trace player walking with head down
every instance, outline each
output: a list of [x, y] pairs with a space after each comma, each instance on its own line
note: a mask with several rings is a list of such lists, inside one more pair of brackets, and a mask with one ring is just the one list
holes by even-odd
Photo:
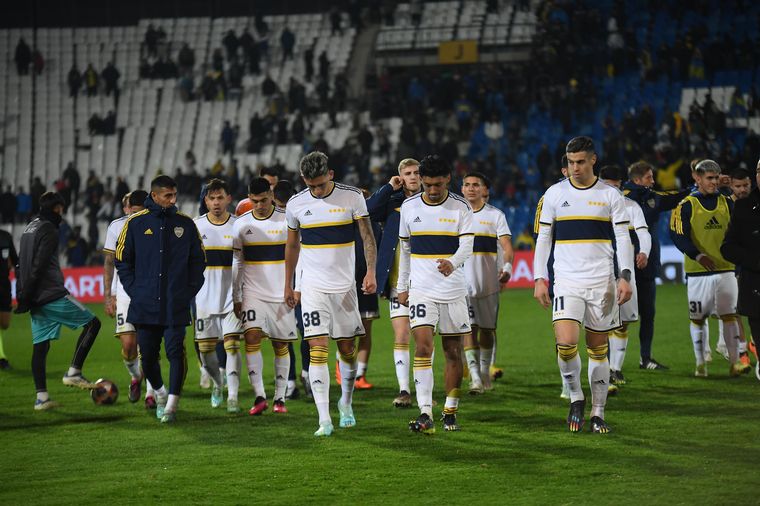
[[285, 301], [293, 309], [298, 302], [292, 282], [296, 267], [300, 257], [300, 290], [305, 339], [309, 340], [310, 350], [309, 374], [320, 425], [314, 436], [329, 436], [334, 432], [329, 410], [328, 338], [335, 340], [340, 353], [341, 383], [342, 396], [338, 403], [340, 414], [340, 427], [352, 427], [356, 423], [352, 408], [352, 399], [356, 370], [356, 356], [355, 337], [363, 333], [355, 282], [354, 221], [359, 225], [368, 270], [361, 287], [364, 293], [376, 293], [375, 269], [376, 247], [364, 198], [357, 188], [333, 182], [333, 171], [329, 169], [327, 156], [320, 152], [312, 152], [301, 159], [300, 171], [307, 188], [290, 199], [286, 211], [287, 224], [289, 228], [285, 252]]
[[424, 191], [405, 200], [401, 207], [399, 234], [401, 249], [397, 287], [399, 303], [409, 306], [410, 324], [415, 342], [414, 377], [417, 400], [420, 411], [419, 417], [409, 423], [410, 430], [428, 434], [436, 432], [432, 417], [432, 396], [434, 381], [432, 368], [433, 340], [436, 326], [442, 338], [446, 364], [444, 375], [446, 398], [443, 414], [443, 428], [447, 431], [458, 431], [457, 415], [463, 369], [461, 357], [462, 336], [471, 331], [466, 297], [467, 289], [463, 266], [473, 251], [472, 211], [466, 200], [448, 191], [451, 171], [449, 164], [437, 155], [424, 157], [419, 168]]
[[268, 181], [263, 178], [255, 178], [250, 183], [248, 189], [252, 210], [239, 217], [234, 228], [234, 244], [237, 276], [233, 285], [234, 308], [242, 321], [244, 330], [248, 373], [256, 398], [249, 414], [260, 415], [268, 408], [263, 378], [263, 360], [261, 352], [261, 341], [267, 337], [271, 340], [275, 355], [274, 366], [275, 376], [274, 413], [286, 413], [285, 399], [290, 363], [288, 344], [298, 339], [294, 310], [285, 303], [282, 289], [285, 279], [285, 246], [287, 234], [285, 211], [276, 207], [273, 202], [274, 197]]
[[[577, 351], [581, 326], [585, 326], [589, 367], [588, 376], [592, 395], [591, 432], [608, 433], [609, 428], [604, 419], [610, 372], [607, 333], [620, 327], [620, 306], [631, 298], [630, 280], [633, 267], [632, 249], [628, 231], [629, 219], [622, 196], [618, 190], [602, 182], [594, 175], [593, 167], [597, 159], [592, 139], [585, 137], [576, 137], [567, 144], [566, 150], [569, 166], [569, 178], [551, 186], [544, 195], [539, 222], [540, 227], [534, 260], [535, 278], [534, 296], [544, 308], [552, 305], [547, 286], [547, 260], [554, 243], [554, 285], [553, 318], [559, 368], [569, 387], [571, 405], [567, 421], [570, 432], [580, 431], [584, 423], [585, 399], [580, 380], [581, 361]], [[613, 258], [616, 254], [619, 274], [616, 287]]]

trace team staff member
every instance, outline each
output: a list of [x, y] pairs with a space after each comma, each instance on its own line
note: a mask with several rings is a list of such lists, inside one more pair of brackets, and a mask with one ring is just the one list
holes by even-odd
[[33, 343], [32, 368], [37, 394], [34, 410], [48, 410], [58, 405], [49, 398], [46, 386], [46, 360], [51, 341], [59, 339], [61, 324], [73, 329], [82, 328], [69, 369], [63, 378], [64, 385], [90, 389], [95, 385], [82, 376], [82, 367], [102, 325], [99, 319], [72, 297], [64, 285], [64, 278], [58, 260], [58, 231], [64, 209], [64, 199], [59, 193], [46, 192], [39, 198], [40, 214], [26, 228], [21, 238], [17, 285], [17, 314], [30, 311]]
[[[635, 279], [638, 295], [640, 326], [639, 332], [640, 346], [640, 368], [650, 370], [663, 370], [668, 368], [652, 358], [651, 352], [654, 329], [656, 289], [655, 279], [660, 269], [660, 245], [657, 233], [651, 233], [652, 242], [651, 250], [647, 265], [642, 269], [635, 267]], [[641, 206], [649, 231], [657, 231], [660, 214], [674, 209], [682, 199], [689, 195], [690, 191], [686, 190], [679, 192], [662, 192], [653, 190], [654, 182], [654, 168], [649, 164], [643, 161], [632, 164], [628, 169], [629, 180], [623, 186], [625, 196], [633, 200]]]
[[[739, 275], [739, 303], [738, 310], [740, 314], [748, 317], [755, 347], [760, 350], [760, 257], [758, 253], [760, 249], [760, 190], [757, 186], [747, 197], [736, 202], [720, 251], [727, 260], [734, 263], [740, 268]], [[757, 181], [760, 187], [760, 161], [755, 172]], [[756, 377], [760, 380], [760, 361], [755, 368]]]
[[0, 230], [0, 370], [7, 370], [11, 368], [4, 351], [3, 344], [3, 331], [9, 328], [10, 323], [12, 306], [11, 285], [9, 278], [11, 268], [15, 268], [18, 262], [18, 257], [13, 242], [11, 234], [4, 230]]
[[[177, 185], [170, 177], [163, 175], [152, 180], [150, 197], [145, 201], [146, 209], [131, 216], [120, 234], [116, 250], [116, 264], [120, 280], [131, 300], [127, 320], [136, 327], [143, 372], [156, 391], [157, 416], [163, 424], [173, 422], [186, 372], [186, 360], [184, 344], [185, 328], [190, 322], [190, 304], [204, 283], [205, 255], [200, 236], [192, 218], [178, 212], [176, 207]], [[158, 360], [162, 336], [165, 340], [165, 352], [170, 365], [169, 391], [165, 389]]]

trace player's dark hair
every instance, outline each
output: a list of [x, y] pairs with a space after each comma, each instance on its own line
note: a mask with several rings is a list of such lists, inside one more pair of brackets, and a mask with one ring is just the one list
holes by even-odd
[[561, 167], [564, 168], [568, 168], [569, 166], [569, 164], [568, 159], [566, 154], [563, 154], [561, 160]]
[[606, 165], [601, 168], [599, 174], [599, 178], [604, 180], [623, 181], [624, 178], [622, 169], [616, 165]]
[[428, 155], [422, 159], [419, 168], [419, 173], [420, 177], [445, 177], [451, 175], [451, 168], [448, 162], [438, 155]]
[[151, 191], [154, 192], [160, 189], [167, 189], [165, 188], [173, 189], [177, 188], [177, 183], [169, 176], [165, 175], [161, 175], [154, 178], [151, 182]]
[[260, 169], [259, 174], [261, 177], [265, 176], [269, 176], [276, 177], [279, 179], [280, 176], [279, 171], [276, 167], [273, 166], [269, 167], [265, 166]]
[[741, 180], [751, 178], [750, 172], [745, 169], [740, 168], [735, 170], [731, 173], [731, 177], [732, 179]]
[[593, 140], [589, 137], [585, 136], [581, 136], [573, 138], [569, 141], [566, 147], [566, 153], [577, 153], [582, 152], [591, 153], [595, 153], [595, 149]]
[[644, 177], [649, 171], [654, 171], [653, 166], [647, 162], [643, 161], [639, 161], [630, 165], [627, 170], [629, 179], [634, 180], [632, 179], [640, 178]]
[[226, 194], [230, 195], [229, 186], [226, 181], [218, 178], [214, 178], [209, 181], [206, 186], [206, 196], [212, 192], [223, 190]]
[[47, 211], [51, 211], [54, 207], [58, 205], [63, 205], [65, 208], [65, 201], [59, 193], [49, 191], [44, 193], [40, 196], [39, 203], [41, 209]]
[[262, 177], [258, 177], [251, 180], [248, 186], [248, 191], [249, 195], [257, 195], [263, 193], [269, 192], [271, 188], [269, 181]]
[[462, 180], [472, 177], [480, 179], [481, 183], [489, 190], [491, 186], [491, 182], [489, 178], [480, 172], [474, 171], [467, 173]]
[[288, 180], [280, 180], [273, 189], [274, 197], [278, 202], [286, 202], [296, 193], [295, 188], [292, 182]]
[[143, 190], [135, 190], [129, 194], [129, 198], [128, 202], [130, 207], [139, 206], [144, 206], [146, 200], [148, 196], [147, 192]]

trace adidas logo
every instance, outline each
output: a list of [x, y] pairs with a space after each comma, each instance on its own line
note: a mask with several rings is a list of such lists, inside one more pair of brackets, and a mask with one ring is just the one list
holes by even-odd
[[706, 229], [704, 230], [717, 229], [721, 229], [723, 228], [721, 224], [716, 218], [714, 215], [706, 224], [704, 228]]
[[153, 233], [151, 229], [149, 227], [146, 231], [145, 229], [144, 235], [153, 235]]
[[277, 375], [276, 378], [277, 380], [281, 380], [286, 379], [281, 375]]
[[311, 210], [308, 210], [305, 212], [305, 216], [310, 216], [313, 214], [309, 211]]
[[421, 223], [422, 220], [421, 220], [418, 215], [413, 221], [415, 223]]
[[606, 381], [604, 379], [600, 379], [596, 381], [594, 381], [595, 384], [599, 384], [602, 385], [606, 384]]
[[570, 380], [572, 379], [574, 375], [572, 373], [568, 373], [563, 375], [564, 378]]
[[323, 384], [322, 380], [316, 379], [311, 382], [313, 384], [311, 385], [319, 384]]
[[396, 362], [395, 365], [402, 365], [404, 364], [403, 360], [400, 360]]
[[561, 206], [562, 207], [570, 207], [570, 204], [566, 201], [565, 200]]
[[462, 329], [467, 329], [468, 327], [469, 326], [465, 323], [459, 328]]
[[355, 332], [361, 333], [364, 329], [361, 327], [357, 326], [355, 330]]
[[208, 239], [207, 238], [207, 237], [204, 233], [202, 236], [203, 241], [204, 240]]
[[289, 332], [289, 337], [295, 337], [295, 336], [294, 332], [290, 331], [292, 332]]
[[420, 383], [420, 381], [416, 379], [415, 380], [415, 385], [419, 385]]
[[238, 376], [238, 373], [235, 371], [230, 371], [229, 374], [231, 376]]
[[250, 229], [246, 231], [245, 235], [252, 235], [253, 233]]

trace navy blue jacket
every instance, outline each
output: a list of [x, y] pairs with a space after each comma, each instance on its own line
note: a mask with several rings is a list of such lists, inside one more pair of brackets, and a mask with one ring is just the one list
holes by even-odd
[[653, 280], [659, 275], [660, 265], [660, 246], [658, 234], [658, 224], [660, 213], [674, 209], [682, 199], [689, 195], [690, 191], [685, 190], [678, 192], [665, 192], [655, 191], [650, 188], [636, 184], [628, 180], [623, 186], [625, 195], [639, 204], [642, 210], [651, 235], [652, 245], [647, 266], [642, 270], [636, 268], [636, 274], [641, 277]]
[[204, 283], [205, 254], [200, 236], [194, 221], [188, 216], [179, 213], [174, 206], [164, 209], [159, 206], [149, 197], [146, 201], [146, 209], [130, 216], [119, 237], [116, 249], [116, 265], [121, 283], [131, 299], [127, 319], [129, 323], [168, 326], [187, 326], [190, 322], [190, 304]]
[[398, 236], [400, 217], [400, 206], [406, 198], [403, 188], [395, 191], [390, 184], [385, 184], [372, 195], [366, 202], [371, 221], [384, 224], [381, 241], [378, 247], [378, 254], [376, 267], [377, 293], [387, 298], [390, 294], [389, 277], [399, 240]]

